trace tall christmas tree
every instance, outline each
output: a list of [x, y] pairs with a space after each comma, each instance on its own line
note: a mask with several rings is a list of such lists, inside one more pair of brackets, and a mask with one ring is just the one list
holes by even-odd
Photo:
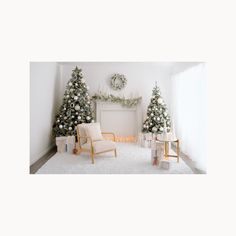
[[85, 82], [83, 78], [82, 70], [77, 68], [77, 66], [72, 72], [72, 78], [68, 81], [64, 95], [63, 99], [63, 103], [60, 108], [59, 112], [56, 116], [55, 121], [53, 127], [53, 135], [57, 137], [61, 136], [65, 136], [76, 135], [76, 125], [83, 123], [89, 123], [93, 122], [90, 98], [88, 92], [88, 87]]
[[143, 124], [143, 127], [142, 132], [146, 133], [148, 132], [161, 134], [165, 130], [170, 133], [171, 127], [171, 123], [170, 118], [167, 107], [163, 100], [161, 96], [160, 90], [157, 86], [157, 84], [156, 83], [154, 88], [153, 88], [151, 100], [147, 110], [147, 117]]

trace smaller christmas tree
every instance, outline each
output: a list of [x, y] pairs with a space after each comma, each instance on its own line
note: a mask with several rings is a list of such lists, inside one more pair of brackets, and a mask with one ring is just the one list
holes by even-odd
[[83, 123], [89, 123], [93, 122], [91, 103], [90, 98], [88, 92], [88, 87], [85, 82], [83, 78], [82, 70], [77, 68], [77, 66], [72, 72], [72, 78], [68, 81], [63, 100], [63, 104], [62, 104], [58, 114], [56, 116], [55, 121], [53, 127], [53, 135], [57, 137], [61, 136], [65, 136], [76, 135], [76, 125]]
[[147, 110], [147, 117], [143, 124], [142, 132], [147, 133], [149, 133], [148, 132], [161, 134], [162, 133], [166, 130], [166, 132], [170, 132], [171, 128], [171, 123], [170, 118], [167, 107], [163, 100], [161, 96], [160, 90], [157, 85], [156, 83], [154, 88], [153, 88], [151, 100]]

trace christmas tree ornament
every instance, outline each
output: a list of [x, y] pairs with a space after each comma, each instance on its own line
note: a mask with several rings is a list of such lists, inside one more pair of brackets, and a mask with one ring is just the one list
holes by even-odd
[[69, 127], [69, 130], [72, 130], [72, 127]]
[[88, 115], [86, 118], [86, 120], [90, 120], [91, 119]]
[[80, 108], [79, 104], [78, 106], [77, 104], [75, 107], [75, 110], [79, 110]]
[[77, 115], [78, 115], [78, 112], [74, 113]]
[[81, 120], [81, 116], [78, 116], [77, 119], [80, 120]]
[[73, 83], [69, 82], [69, 86], [72, 86], [72, 84]]
[[157, 132], [157, 128], [155, 127], [153, 127], [152, 130], [153, 132]]
[[62, 129], [63, 127], [63, 125], [59, 125], [59, 128]]
[[64, 110], [66, 110], [66, 107], [64, 107]]
[[64, 119], [65, 120], [68, 118], [65, 116]]
[[158, 100], [157, 100], [159, 104], [162, 104], [163, 101], [162, 98], [158, 98]]

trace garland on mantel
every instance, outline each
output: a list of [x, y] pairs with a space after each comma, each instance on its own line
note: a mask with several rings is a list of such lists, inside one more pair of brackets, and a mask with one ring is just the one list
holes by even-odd
[[131, 107], [135, 106], [141, 101], [142, 97], [132, 98], [128, 98], [117, 96], [111, 95], [113, 94], [109, 94], [98, 92], [100, 93], [95, 93], [91, 98], [93, 99], [91, 100], [98, 101], [96, 100], [108, 102], [117, 103], [121, 104], [123, 106], [127, 107]]

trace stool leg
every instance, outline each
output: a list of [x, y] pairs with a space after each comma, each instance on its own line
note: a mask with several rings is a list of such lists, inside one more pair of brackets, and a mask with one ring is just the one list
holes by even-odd
[[179, 140], [177, 140], [177, 154], [178, 158], [177, 156], [177, 162], [179, 162], [180, 149], [179, 146]]

